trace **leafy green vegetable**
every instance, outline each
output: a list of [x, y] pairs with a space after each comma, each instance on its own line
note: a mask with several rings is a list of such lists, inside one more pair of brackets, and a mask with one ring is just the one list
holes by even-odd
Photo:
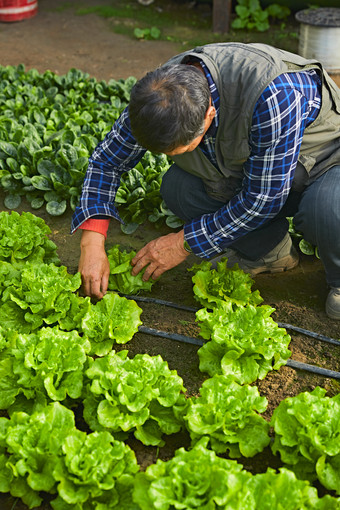
[[34, 70], [26, 72], [23, 65], [15, 67], [11, 66], [0, 66], [0, 175], [1, 185], [8, 194], [5, 204], [9, 207], [17, 207], [22, 194], [36, 207], [41, 207], [45, 202], [47, 211], [53, 215], [63, 214], [68, 204], [74, 209], [77, 205], [89, 157], [98, 143], [111, 128], [113, 123], [127, 105], [130, 91], [136, 80], [132, 77], [124, 81], [98, 82], [87, 74], [72, 68], [66, 75], [60, 76], [50, 71], [41, 74]]
[[241, 468], [243, 466], [235, 461], [220, 458], [213, 452], [206, 449], [206, 444], [203, 440], [190, 450], [186, 452], [183, 447], [177, 450], [174, 457], [168, 461], [157, 460], [156, 464], [147, 467], [146, 471], [138, 473], [135, 478], [135, 487], [133, 495], [135, 502], [139, 504], [142, 510], [160, 509], [164, 510], [179, 509], [191, 510], [195, 509], [206, 510], [228, 509], [239, 510], [244, 509], [246, 493], [244, 486], [252, 475]]
[[1, 492], [9, 492], [15, 497], [20, 497], [29, 508], [39, 506], [42, 501], [39, 491], [55, 493], [56, 483], [53, 473], [56, 463], [62, 454], [62, 446], [66, 436], [74, 430], [74, 413], [58, 403], [53, 403], [41, 411], [35, 413], [31, 416], [23, 412], [13, 413], [10, 419], [0, 417], [0, 447], [3, 451], [0, 463], [6, 466], [7, 482], [2, 479]]
[[56, 510], [76, 509], [80, 510], [94, 508], [132, 510], [138, 510], [132, 501], [133, 477], [138, 468], [135, 456], [131, 449], [123, 443], [116, 440], [106, 431], [89, 434], [76, 429], [73, 412], [58, 403], [53, 403], [30, 415], [23, 412], [14, 412], [10, 419], [0, 417], [0, 492], [9, 492], [15, 497], [20, 497], [29, 508], [39, 506], [42, 501], [40, 491], [53, 494], [59, 493], [57, 497], [51, 501], [51, 506]]
[[0, 260], [9, 262], [19, 267], [25, 262], [39, 262], [59, 264], [60, 262], [56, 252], [56, 245], [48, 237], [51, 231], [42, 218], [40, 218], [28, 212], [23, 212], [21, 215], [14, 211], [10, 214], [7, 212], [0, 212]]
[[292, 352], [287, 349], [291, 339], [285, 329], [279, 327], [275, 321], [270, 317], [274, 309], [266, 305], [256, 307], [251, 305], [233, 307], [231, 301], [227, 302], [220, 301], [211, 313], [206, 309], [199, 310], [196, 314], [196, 318], [200, 322], [201, 334], [203, 338], [212, 340], [203, 345], [198, 351], [200, 362], [200, 370], [212, 376], [216, 374], [230, 375], [241, 384], [250, 383], [258, 379], [263, 379], [270, 370], [277, 370], [286, 363]]
[[0, 409], [7, 409], [14, 403], [18, 395], [23, 394], [27, 400], [34, 399], [40, 393], [47, 395], [51, 399], [57, 401], [64, 401], [69, 395], [73, 400], [78, 398], [82, 395], [83, 379], [83, 369], [91, 346], [88, 340], [80, 337], [76, 331], [64, 332], [56, 328], [43, 328], [32, 334], [19, 334], [12, 331], [5, 332], [1, 327], [0, 334], [6, 341], [5, 345], [0, 354]]
[[165, 205], [160, 194], [160, 188], [163, 175], [167, 171], [170, 166], [170, 160], [163, 154], [152, 154], [148, 150], [135, 168], [123, 174], [120, 185], [116, 195], [115, 204], [118, 208], [123, 221], [122, 229], [124, 233], [131, 234], [138, 228], [138, 226], [148, 220], [153, 223], [158, 227], [166, 223], [169, 227], [176, 228], [184, 223], [170, 211]]
[[340, 504], [339, 499], [334, 498], [329, 495], [319, 498], [318, 493], [316, 488], [309, 485], [308, 481], [304, 480], [298, 480], [293, 472], [281, 467], [278, 474], [274, 469], [268, 468], [265, 473], [256, 474], [247, 481], [247, 486], [251, 493], [254, 501], [254, 506], [249, 508], [253, 508], [257, 510], [277, 510], [281, 509], [292, 510], [315, 510], [339, 510]]
[[266, 472], [254, 475], [244, 470], [242, 465], [235, 461], [218, 457], [215, 453], [206, 449], [207, 439], [203, 439], [189, 451], [180, 448], [175, 452], [175, 456], [168, 461], [157, 460], [156, 464], [147, 467], [146, 471], [137, 473], [135, 477], [133, 497], [142, 510], [199, 510], [216, 510], [220, 509], [233, 510], [334, 510], [339, 510], [339, 500], [328, 495], [322, 498], [318, 497], [317, 489], [309, 485], [308, 481], [297, 480], [293, 472], [281, 467], [279, 474], [269, 467]]
[[317, 386], [312, 392], [303, 392], [296, 396], [284, 399], [274, 411], [271, 422], [275, 432], [275, 437], [272, 449], [274, 453], [279, 453], [283, 462], [293, 470], [299, 478], [306, 478], [312, 480], [317, 478], [327, 489], [334, 490], [340, 495], [340, 394], [331, 398], [325, 396], [327, 390]]
[[44, 325], [53, 325], [64, 319], [68, 315], [75, 297], [73, 293], [80, 288], [81, 283], [80, 272], [75, 275], [70, 275], [65, 266], [58, 267], [53, 264], [26, 264], [21, 271], [19, 280], [13, 281], [11, 285], [6, 286], [2, 294], [2, 303], [0, 303], [0, 322], [4, 327], [25, 333], [30, 332]]
[[[92, 430], [110, 430], [116, 437], [116, 433], [133, 431], [136, 438], [146, 445], [164, 445], [162, 434], [172, 434], [178, 432], [183, 426], [182, 414], [186, 405], [185, 400], [183, 382], [175, 370], [170, 370], [167, 363], [159, 356], [152, 357], [146, 354], [139, 354], [131, 359], [127, 357], [128, 351], [124, 350], [117, 353], [112, 351], [104, 357], [95, 359], [86, 371], [86, 376], [89, 380], [84, 405], [84, 418]], [[125, 437], [124, 433], [118, 437]]]
[[142, 324], [140, 317], [142, 311], [136, 302], [120, 296], [115, 293], [107, 293], [104, 297], [89, 309], [82, 319], [81, 326], [81, 330], [89, 339], [91, 343], [91, 354], [102, 356], [108, 353], [112, 348], [113, 343], [123, 344], [131, 340], [134, 334], [138, 331], [138, 327]]
[[115, 245], [108, 250], [107, 254], [110, 265], [109, 290], [113, 290], [118, 291], [124, 294], [132, 294], [137, 293], [142, 290], [149, 291], [151, 290], [152, 286], [155, 281], [151, 279], [145, 282], [142, 278], [144, 271], [140, 272], [135, 277], [131, 273], [132, 268], [131, 261], [136, 254], [135, 251], [128, 252], [120, 250], [120, 245]]
[[72, 508], [98, 508], [113, 509], [124, 508], [120, 505], [123, 498], [129, 497], [132, 506], [133, 475], [139, 470], [135, 455], [131, 449], [122, 442], [116, 440], [106, 431], [87, 434], [78, 430], [74, 430], [65, 439], [62, 446], [63, 454], [53, 471], [53, 476], [58, 483], [58, 497], [51, 502], [51, 506], [56, 510], [60, 510]]
[[197, 442], [202, 436], [208, 437], [212, 449], [218, 453], [225, 453], [228, 449], [230, 457], [234, 458], [242, 456], [251, 457], [262, 451], [271, 442], [268, 434], [270, 426], [262, 417], [257, 414], [265, 411], [267, 406], [267, 399], [260, 396], [257, 387], [239, 385], [229, 376], [216, 375], [204, 382], [200, 389], [200, 396], [188, 399], [189, 405], [185, 420], [193, 443]]
[[239, 305], [244, 305], [248, 304], [257, 305], [263, 301], [258, 290], [252, 292], [251, 288], [254, 282], [249, 274], [245, 273], [239, 269], [236, 263], [232, 269], [227, 267], [227, 260], [226, 258], [217, 263], [217, 269], [211, 270], [211, 262], [203, 262], [199, 265], [195, 265], [188, 270], [196, 272], [192, 278], [194, 285], [193, 290], [196, 298], [204, 307], [210, 307], [219, 302], [229, 300], [234, 304]]

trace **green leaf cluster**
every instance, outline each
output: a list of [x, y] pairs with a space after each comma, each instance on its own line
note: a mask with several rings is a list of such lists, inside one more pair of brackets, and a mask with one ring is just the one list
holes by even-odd
[[[133, 477], [138, 468], [135, 456], [129, 447], [113, 438], [108, 432], [98, 432], [87, 434], [76, 429], [73, 412], [58, 403], [53, 403], [30, 415], [23, 412], [14, 412], [10, 419], [0, 417], [0, 492], [9, 492], [15, 497], [20, 497], [29, 508], [38, 507], [42, 501], [40, 493], [45, 492], [53, 495], [57, 493], [57, 497], [51, 501], [51, 506], [56, 510], [78, 510], [94, 508], [106, 510], [117, 508], [134, 508], [131, 497], [133, 485]], [[124, 506], [127, 499], [131, 502], [130, 506]]]
[[116, 195], [115, 204], [118, 208], [123, 221], [122, 230], [124, 233], [131, 234], [143, 223], [147, 220], [159, 227], [165, 223], [172, 228], [176, 228], [184, 223], [172, 213], [165, 205], [160, 194], [160, 189], [162, 178], [164, 174], [170, 166], [170, 162], [166, 155], [162, 154], [153, 154], [147, 151], [141, 161], [137, 164], [135, 168], [123, 174], [120, 185]]
[[270, 425], [265, 419], [257, 414], [265, 411], [267, 406], [267, 399], [260, 396], [257, 387], [246, 385], [242, 386], [235, 382], [231, 376], [216, 375], [206, 380], [200, 388], [200, 396], [188, 399], [189, 407], [184, 419], [194, 445], [202, 437], [208, 438], [211, 448], [218, 453], [224, 453], [228, 451], [230, 457], [235, 458], [243, 456], [251, 457], [262, 451], [270, 443], [269, 431]]
[[[29, 333], [43, 326], [59, 324], [63, 326], [63, 321], [69, 322], [69, 314], [73, 306], [78, 305], [78, 298], [74, 293], [80, 288], [81, 282], [80, 274], [70, 275], [64, 265], [59, 267], [52, 264], [25, 264], [20, 272], [16, 273], [17, 278], [13, 279], [10, 284], [0, 282], [0, 290], [3, 286], [0, 304], [0, 322], [3, 327], [24, 333]], [[0, 277], [8, 278], [8, 273], [4, 275], [0, 271]]]
[[17, 396], [24, 396], [27, 401], [33, 401], [42, 395], [42, 400], [48, 398], [55, 401], [64, 401], [68, 396], [75, 400], [81, 397], [83, 385], [83, 371], [91, 345], [87, 339], [80, 337], [77, 331], [65, 332], [56, 327], [52, 328], [42, 328], [31, 334], [20, 334], [0, 327], [0, 372], [0, 409], [9, 409], [19, 400]]
[[203, 439], [187, 452], [183, 447], [177, 450], [174, 457], [166, 462], [159, 460], [154, 464], [147, 467], [146, 471], [137, 473], [134, 485], [133, 498], [142, 510], [223, 510], [277, 510], [281, 509], [292, 510], [334, 510], [339, 509], [339, 501], [329, 495], [319, 499], [317, 490], [306, 481], [297, 480], [294, 473], [283, 468], [278, 473], [270, 468], [264, 473], [254, 475], [243, 469], [243, 466], [235, 461], [218, 457], [213, 451], [206, 449], [206, 441]]
[[326, 488], [340, 494], [340, 394], [331, 398], [325, 396], [326, 390], [317, 386], [312, 392], [304, 392], [296, 396], [284, 399], [274, 411], [271, 422], [275, 432], [275, 437], [272, 447], [273, 453], [279, 453], [282, 461], [294, 471], [298, 477], [313, 480], [317, 478]]
[[77, 205], [89, 157], [98, 143], [105, 135], [128, 103], [130, 91], [136, 80], [132, 77], [125, 80], [98, 81], [80, 70], [72, 69], [65, 75], [60, 76], [50, 71], [40, 74], [35, 68], [26, 72], [23, 65], [0, 67], [0, 180], [2, 188], [8, 193], [4, 204], [10, 209], [19, 206], [21, 196], [25, 196], [33, 208], [41, 208], [45, 203], [47, 212], [52, 215], [59, 215], [64, 213], [68, 205], [74, 210]]
[[0, 261], [5, 261], [10, 263], [16, 267], [19, 267], [26, 262], [50, 263], [59, 264], [60, 262], [56, 252], [57, 247], [48, 237], [51, 233], [50, 229], [46, 224], [44, 220], [28, 212], [23, 212], [20, 214], [14, 211], [10, 214], [4, 211], [0, 213]]
[[288, 7], [273, 3], [263, 10], [259, 0], [238, 0], [235, 9], [237, 15], [236, 19], [232, 22], [232, 28], [237, 29], [241, 29], [256, 30], [262, 32], [267, 31], [270, 27], [270, 18], [275, 19], [279, 19], [281, 20], [287, 18], [290, 14], [290, 10]]
[[227, 258], [223, 258], [220, 262], [217, 263], [217, 268], [211, 270], [211, 262], [202, 262], [201, 264], [195, 265], [190, 269], [196, 273], [192, 278], [194, 285], [193, 289], [196, 299], [205, 307], [214, 306], [221, 301], [229, 301], [236, 305], [244, 305], [251, 304], [256, 306], [263, 301], [258, 290], [252, 292], [251, 288], [254, 282], [250, 275], [240, 270], [236, 263], [232, 268], [227, 268]]
[[91, 343], [91, 350], [90, 354], [95, 354], [98, 356], [102, 356], [110, 352], [114, 343], [123, 344], [128, 342], [138, 330], [138, 326], [142, 324], [140, 317], [142, 311], [135, 301], [122, 297], [115, 293], [107, 293], [103, 298], [94, 305], [92, 305], [88, 308], [81, 321], [81, 330], [89, 339]]
[[146, 28], [142, 29], [137, 27], [134, 31], [134, 36], [138, 39], [152, 40], [156, 40], [160, 38], [161, 32], [157, 27], [154, 26], [150, 28]]
[[165, 444], [162, 438], [163, 434], [172, 434], [180, 431], [183, 425], [182, 415], [186, 405], [184, 394], [183, 380], [178, 376], [176, 370], [170, 370], [167, 363], [159, 356], [150, 356], [146, 354], [138, 354], [133, 358], [127, 358], [128, 350], [118, 352], [112, 351], [104, 357], [95, 359], [86, 371], [86, 376], [90, 381], [86, 388], [86, 397], [84, 401], [84, 418], [92, 430], [108, 430], [120, 438], [126, 437], [126, 433], [133, 431], [136, 438], [146, 445], [161, 446]]
[[233, 307], [230, 302], [221, 302], [210, 312], [206, 309], [199, 310], [196, 314], [197, 320], [199, 321], [202, 337], [211, 340], [203, 345], [198, 351], [200, 362], [200, 370], [207, 373], [211, 376], [218, 374], [231, 375], [236, 382], [249, 384], [258, 379], [263, 379], [270, 370], [278, 370], [292, 354], [288, 347], [291, 339], [284, 328], [280, 328], [270, 316], [274, 309], [266, 305], [256, 307], [252, 305]]
[[110, 266], [110, 272], [108, 288], [111, 290], [117, 291], [128, 295], [135, 294], [141, 291], [150, 291], [155, 281], [151, 279], [144, 281], [143, 279], [144, 269], [134, 277], [131, 273], [132, 268], [131, 261], [137, 253], [133, 251], [128, 252], [121, 249], [118, 244], [111, 247], [107, 252], [107, 254]]

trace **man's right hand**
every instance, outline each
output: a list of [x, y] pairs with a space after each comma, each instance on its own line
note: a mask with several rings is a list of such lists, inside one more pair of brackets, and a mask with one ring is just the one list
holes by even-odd
[[105, 294], [107, 290], [110, 271], [110, 265], [105, 250], [105, 236], [100, 233], [88, 230], [83, 230], [80, 244], [81, 252], [78, 269], [81, 274], [82, 280], [82, 288], [85, 295], [99, 299], [101, 299]]

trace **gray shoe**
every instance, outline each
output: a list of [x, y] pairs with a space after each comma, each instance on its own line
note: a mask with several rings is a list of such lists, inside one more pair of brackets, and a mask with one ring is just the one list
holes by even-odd
[[274, 273], [286, 271], [292, 269], [298, 265], [299, 261], [299, 257], [297, 252], [293, 245], [291, 237], [288, 232], [283, 240], [272, 250], [270, 252], [260, 259], [253, 261], [243, 258], [234, 250], [230, 250], [212, 260], [212, 268], [216, 268], [219, 261], [224, 257], [228, 257], [227, 266], [232, 267], [237, 263], [242, 271], [249, 273], [253, 276], [265, 272]]
[[340, 320], [340, 288], [331, 288], [328, 295], [326, 302], [326, 313], [329, 318], [337, 320]]

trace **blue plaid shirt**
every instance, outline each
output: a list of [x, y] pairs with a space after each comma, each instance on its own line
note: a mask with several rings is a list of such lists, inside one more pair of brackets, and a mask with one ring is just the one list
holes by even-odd
[[[184, 225], [184, 235], [195, 254], [204, 258], [209, 258], [221, 252], [239, 238], [248, 232], [254, 230], [278, 213], [284, 204], [290, 191], [304, 131], [307, 126], [315, 120], [321, 107], [320, 79], [314, 70], [283, 74], [272, 81], [259, 98], [254, 110], [249, 141], [251, 153], [244, 165], [244, 174], [242, 190], [216, 212], [204, 215], [189, 222]], [[140, 161], [146, 150], [136, 142], [131, 132], [128, 109], [125, 109], [103, 141], [96, 148], [89, 160], [89, 165], [85, 178], [79, 205], [73, 214], [71, 231], [72, 233], [88, 219], [92, 217], [113, 217], [120, 221], [119, 215], [114, 205], [115, 195], [120, 183], [121, 175], [132, 168]], [[214, 149], [219, 118], [219, 93], [205, 64], [200, 62], [205, 72], [209, 85], [213, 104], [216, 109], [215, 119], [199, 146], [213, 164], [217, 165]]]

